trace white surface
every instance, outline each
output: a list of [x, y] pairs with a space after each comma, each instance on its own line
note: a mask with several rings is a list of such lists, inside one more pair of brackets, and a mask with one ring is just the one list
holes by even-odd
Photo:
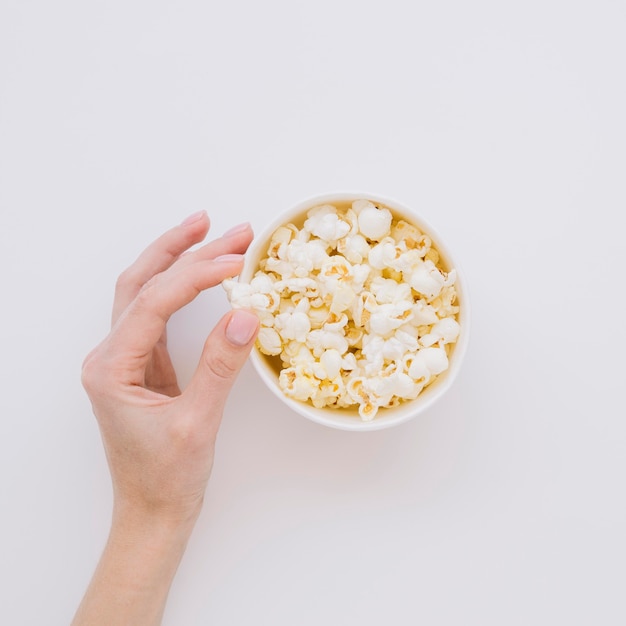
[[[416, 420], [390, 430], [360, 434], [327, 429], [288, 411], [246, 366], [228, 406], [206, 504], [171, 592], [165, 625], [265, 625], [613, 625], [624, 624], [626, 425], [623, 403], [625, 330], [623, 213], [626, 201], [626, 89], [624, 80], [626, 4], [619, 2], [355, 2], [91, 2], [3, 0], [0, 6], [0, 229], [2, 264], [0, 483], [3, 505], [0, 622], [8, 624], [68, 624], [106, 538], [111, 502], [108, 474], [94, 418], [79, 382], [80, 361], [106, 331], [114, 278], [152, 238], [196, 209], [208, 208], [217, 234], [246, 219], [259, 228], [275, 213], [308, 196], [334, 189], [367, 188], [418, 208], [457, 253], [469, 281], [473, 311], [472, 340], [463, 370], [447, 397]], [[182, 381], [188, 380], [207, 332], [227, 307], [222, 291], [207, 293], [173, 319], [170, 339]]]

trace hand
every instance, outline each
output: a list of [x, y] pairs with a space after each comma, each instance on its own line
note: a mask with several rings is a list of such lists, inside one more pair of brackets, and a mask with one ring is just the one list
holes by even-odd
[[83, 380], [100, 427], [112, 477], [115, 507], [180, 519], [193, 518], [199, 511], [213, 462], [213, 450], [225, 402], [234, 380], [249, 354], [258, 326], [257, 318], [250, 312], [232, 311], [223, 317], [206, 341], [200, 363], [187, 389], [181, 395], [166, 344], [166, 322], [173, 313], [192, 300], [202, 291], [241, 271], [244, 253], [252, 240], [252, 230], [246, 224], [194, 251], [183, 254], [188, 248], [204, 239], [209, 229], [209, 220], [204, 212], [191, 217], [156, 240], [118, 279], [113, 308], [112, 330], [106, 339], [87, 356], [83, 368]]
[[116, 288], [111, 332], [86, 358], [83, 367], [83, 381], [99, 425], [113, 483], [114, 507], [110, 536], [96, 571], [72, 624], [134, 624], [159, 624], [168, 591], [201, 505], [212, 466], [215, 442], [226, 398], [254, 343], [259, 324], [256, 315], [245, 310], [230, 311], [219, 322], [207, 338], [199, 365], [187, 388], [181, 394], [166, 346], [166, 323], [172, 314], [194, 299], [201, 292], [242, 271], [243, 255], [253, 238], [249, 225], [242, 225], [198, 249], [186, 253], [191, 246], [203, 240], [210, 226], [205, 212], [191, 216], [151, 244], [119, 278]]

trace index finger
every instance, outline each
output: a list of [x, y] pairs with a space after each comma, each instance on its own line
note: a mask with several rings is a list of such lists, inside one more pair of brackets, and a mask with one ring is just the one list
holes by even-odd
[[203, 240], [209, 229], [210, 222], [205, 210], [189, 215], [181, 224], [170, 229], [153, 242], [143, 251], [132, 265], [122, 272], [116, 284], [112, 315], [113, 326], [123, 311], [133, 300], [145, 284], [154, 276], [168, 269], [179, 258], [181, 254], [195, 244]]
[[202, 261], [180, 268], [174, 267], [150, 279], [120, 317], [109, 335], [107, 346], [116, 359], [124, 360], [123, 371], [129, 373], [134, 384], [143, 384], [144, 371], [154, 347], [165, 330], [166, 324], [172, 314], [190, 302], [201, 292], [220, 283], [225, 279], [236, 275], [241, 271], [243, 264], [243, 255], [233, 254]]

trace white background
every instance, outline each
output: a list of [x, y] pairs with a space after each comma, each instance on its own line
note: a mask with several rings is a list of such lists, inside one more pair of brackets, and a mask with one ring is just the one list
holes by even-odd
[[[626, 200], [626, 5], [618, 0], [495, 2], [379, 2], [349, 0], [212, 2], [0, 0], [0, 162], [1, 348], [0, 486], [1, 490], [0, 623], [15, 625], [68, 624], [107, 537], [112, 494], [97, 427], [79, 380], [81, 359], [106, 334], [115, 277], [149, 241], [196, 209], [208, 209], [216, 235], [247, 219], [259, 230], [271, 217], [311, 194], [361, 188], [411, 205], [438, 229], [466, 272], [473, 306], [472, 339], [464, 367], [450, 393], [420, 418], [391, 430], [361, 434], [336, 431], [307, 421], [284, 407], [246, 365], [227, 408], [205, 506], [173, 586], [164, 622], [168, 625], [375, 626], [623, 625], [626, 621], [626, 509], [624, 499], [626, 469], [624, 231]], [[228, 307], [221, 288], [206, 293], [171, 321], [171, 348], [183, 384], [190, 378], [207, 332]]]

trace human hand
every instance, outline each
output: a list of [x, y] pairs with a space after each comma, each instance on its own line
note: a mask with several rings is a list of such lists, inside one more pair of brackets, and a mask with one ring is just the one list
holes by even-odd
[[213, 461], [214, 444], [228, 393], [252, 346], [258, 327], [257, 317], [246, 311], [231, 311], [222, 318], [206, 341], [199, 365], [188, 387], [181, 394], [166, 346], [166, 323], [171, 315], [203, 291], [240, 272], [244, 254], [252, 239], [252, 231], [247, 224], [236, 227], [221, 237], [193, 251], [185, 253], [191, 246], [203, 240], [209, 229], [209, 217], [203, 212], [192, 216], [151, 244], [119, 278], [116, 286], [111, 333], [85, 358], [82, 381], [89, 396], [101, 431], [114, 488], [114, 515], [153, 516], [173, 522], [194, 521], [200, 509]]
[[231, 311], [221, 319], [206, 340], [200, 362], [188, 387], [181, 394], [167, 349], [166, 324], [171, 315], [203, 291], [240, 272], [244, 254], [253, 238], [248, 224], [233, 228], [221, 237], [189, 253], [187, 249], [203, 240], [210, 227], [205, 212], [194, 214], [152, 243], [120, 277], [116, 286], [111, 333], [84, 360], [82, 378], [100, 428], [113, 483], [114, 507], [110, 534], [96, 571], [72, 622], [73, 626], [152, 625], [160, 624], [169, 588], [200, 509], [213, 462], [214, 446], [226, 398], [253, 345], [259, 323], [255, 315], [244, 310]]

